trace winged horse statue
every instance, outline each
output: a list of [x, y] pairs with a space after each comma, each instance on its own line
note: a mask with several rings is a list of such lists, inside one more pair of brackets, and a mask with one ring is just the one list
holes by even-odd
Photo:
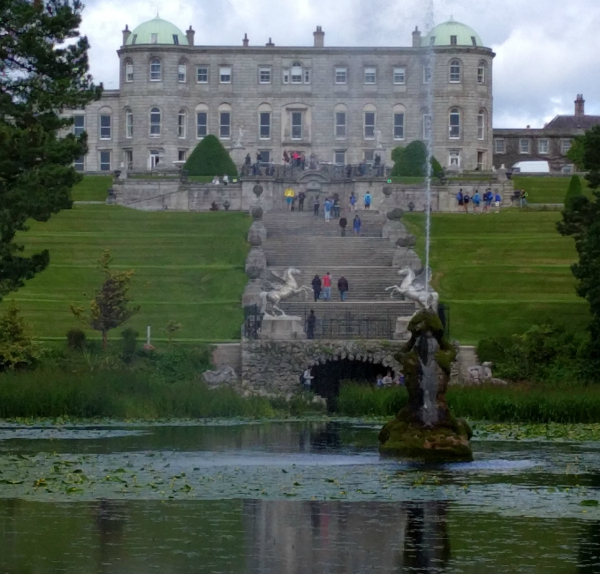
[[432, 274], [431, 269], [421, 271], [418, 276], [411, 268], [406, 268], [398, 271], [398, 275], [404, 278], [401, 284], [388, 287], [385, 290], [390, 292], [390, 297], [393, 298], [394, 294], [397, 293], [403, 296], [407, 299], [413, 301], [423, 309], [432, 309], [437, 310], [439, 298], [439, 294], [430, 288], [428, 284], [431, 280]]
[[295, 276], [303, 273], [299, 270], [294, 268], [288, 268], [280, 275], [272, 270], [269, 270], [271, 275], [281, 284], [277, 287], [269, 291], [264, 291], [260, 293], [260, 298], [262, 302], [262, 306], [261, 313], [270, 316], [275, 316], [276, 312], [285, 317], [286, 313], [278, 306], [281, 300], [284, 300], [296, 294], [308, 294], [313, 293], [311, 289], [305, 286], [298, 286]]

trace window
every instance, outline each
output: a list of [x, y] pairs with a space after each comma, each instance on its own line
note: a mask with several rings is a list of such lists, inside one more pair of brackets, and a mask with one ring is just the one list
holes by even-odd
[[455, 167], [459, 168], [461, 164], [461, 156], [460, 151], [450, 150], [449, 153], [449, 161], [448, 163], [449, 167]]
[[475, 47], [477, 47], [477, 43], [476, 38], [475, 36], [471, 36], [472, 45]]
[[369, 111], [364, 113], [364, 139], [375, 139], [375, 131], [376, 113]]
[[182, 109], [178, 114], [178, 138], [185, 139], [187, 135], [187, 115], [186, 111]]
[[74, 118], [73, 131], [74, 135], [78, 136], [82, 134], [85, 130], [85, 116], [83, 115], [75, 115]]
[[436, 38], [435, 36], [431, 36], [430, 39], [429, 45], [432, 46], [436, 45], [435, 44]]
[[461, 128], [460, 124], [461, 118], [460, 111], [456, 108], [451, 108], [449, 116], [449, 135], [450, 139], [459, 139], [461, 136]]
[[486, 78], [486, 67], [487, 67], [486, 63], [482, 61], [483, 62], [480, 62], [478, 66], [477, 77], [478, 84], [485, 84]]
[[137, 34], [133, 34], [132, 43], [130, 44], [134, 45], [136, 44], [137, 38]]
[[404, 140], [404, 113], [394, 113], [394, 140]]
[[161, 81], [161, 61], [156, 58], [151, 61], [150, 68], [150, 81]]
[[150, 137], [159, 137], [161, 134], [161, 112], [159, 108], [153, 107], [150, 111]]
[[346, 138], [346, 112], [335, 112], [335, 138]]
[[185, 83], [187, 79], [187, 65], [184, 63], [180, 63], [178, 67], [178, 79], [179, 83]]
[[406, 68], [404, 67], [395, 67], [393, 73], [393, 81], [395, 85], [401, 85], [405, 84], [406, 78]]
[[572, 165], [566, 165], [561, 168], [561, 172], [564, 174], [572, 174], [574, 170], [574, 166]]
[[261, 158], [261, 163], [270, 163], [271, 159], [271, 151], [269, 150], [258, 150], [260, 154]]
[[302, 112], [292, 112], [292, 139], [298, 140], [302, 139], [303, 125], [303, 116]]
[[461, 64], [459, 60], [452, 60], [450, 63], [450, 75], [449, 79], [451, 83], [461, 83]]
[[282, 83], [285, 84], [289, 84], [290, 80], [290, 73], [289, 69], [283, 69], [282, 74]]
[[125, 81], [129, 83], [134, 81], [134, 71], [133, 64], [131, 60], [126, 60], [125, 63]]
[[161, 159], [159, 150], [150, 150], [150, 161], [151, 169], [153, 169], [159, 164]]
[[197, 82], [200, 83], [208, 83], [209, 77], [209, 71], [208, 67], [202, 66], [204, 67], [198, 67], [197, 70]]
[[219, 77], [221, 85], [222, 84], [230, 84], [232, 80], [232, 71], [231, 67], [221, 67], [220, 69], [220, 73]]
[[111, 171], [111, 151], [99, 151], [99, 157], [100, 161], [99, 162], [100, 171]]
[[485, 140], [486, 135], [485, 131], [486, 125], [486, 114], [485, 110], [481, 109], [478, 114], [477, 118], [478, 140]]
[[129, 139], [133, 137], [133, 113], [130, 109], [126, 109], [125, 116], [125, 136]]
[[74, 169], [79, 172], [83, 172], [84, 170], [84, 156], [79, 156], [74, 162]]
[[505, 140], [503, 139], [496, 139], [495, 142], [495, 153], [500, 154], [506, 153], [505, 152]]
[[427, 84], [431, 83], [432, 75], [432, 70], [431, 65], [427, 64], [423, 66], [423, 84]]
[[124, 150], [124, 162], [126, 169], [126, 170], [131, 171], [133, 168], [133, 151], [131, 150]]
[[200, 139], [204, 138], [208, 133], [208, 127], [207, 123], [208, 113], [205, 111], [198, 111], [196, 115], [197, 115], [197, 138]]
[[173, 34], [172, 36], [174, 45], [179, 45], [179, 38], [177, 34]]
[[291, 69], [291, 83], [298, 84], [302, 83], [303, 79], [303, 72], [301, 63], [297, 62], [294, 62]]
[[561, 150], [562, 154], [566, 154], [571, 148], [572, 144], [572, 140], [570, 139], [562, 139], [561, 142]]
[[432, 132], [431, 133], [432, 122], [432, 118], [431, 114], [427, 113], [423, 114], [423, 139], [426, 141], [430, 141]]
[[455, 35], [451, 35], [450, 38], [450, 43], [452, 46], [456, 46], [457, 44], [457, 36]]
[[370, 163], [372, 163], [374, 160], [375, 155], [375, 151], [373, 150], [364, 150], [364, 158], [365, 162]]
[[364, 69], [364, 83], [367, 84], [371, 85], [376, 84], [376, 68], [372, 67], [368, 67]]
[[335, 83], [338, 84], [346, 84], [347, 82], [347, 68], [343, 67], [340, 67], [335, 69]]
[[520, 139], [519, 142], [519, 149], [521, 154], [529, 154], [530, 152], [530, 140], [528, 139]]
[[110, 140], [112, 136], [111, 121], [111, 115], [100, 115], [100, 140]]
[[304, 83], [306, 84], [310, 84], [311, 80], [311, 75], [310, 70], [304, 70]]
[[260, 139], [264, 139], [268, 140], [271, 136], [271, 112], [259, 112], [259, 129]]
[[187, 151], [185, 150], [178, 150], [178, 161], [186, 161], [187, 157]]
[[549, 152], [549, 140], [547, 139], [539, 139], [538, 142], [538, 153], [541, 154], [548, 154]]
[[228, 110], [224, 112], [220, 112], [220, 129], [219, 133], [221, 138], [225, 139], [229, 139], [231, 134], [231, 114]]
[[259, 68], [259, 83], [262, 84], [270, 84], [271, 82], [271, 68]]
[[157, 44], [158, 42], [158, 34], [156, 33], [151, 33], [151, 44]]
[[484, 171], [485, 165], [485, 152], [479, 151], [477, 153], [477, 170], [480, 171]]
[[337, 150], [335, 151], [334, 152], [334, 163], [337, 165], [346, 165], [346, 151], [344, 150]]

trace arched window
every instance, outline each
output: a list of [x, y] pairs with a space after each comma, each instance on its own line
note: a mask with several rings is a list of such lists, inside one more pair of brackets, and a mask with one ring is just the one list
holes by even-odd
[[478, 84], [482, 85], [486, 83], [487, 69], [487, 64], [485, 61], [481, 61], [478, 66], [477, 74], [477, 78]]
[[133, 111], [129, 108], [125, 108], [125, 135], [127, 139], [133, 138]]
[[178, 138], [183, 139], [187, 138], [187, 113], [185, 109], [181, 109], [178, 113]]
[[196, 116], [197, 139], [203, 139], [208, 133], [208, 106], [205, 104], [200, 104], [195, 108]]
[[405, 140], [405, 107], [401, 104], [396, 104], [393, 109], [393, 140]]
[[363, 127], [364, 135], [364, 139], [375, 139], [376, 133], [376, 117], [377, 111], [376, 107], [372, 104], [367, 104], [363, 109], [363, 116], [364, 122]]
[[455, 59], [450, 62], [449, 73], [449, 81], [452, 83], [461, 83], [461, 64], [460, 60]]
[[187, 79], [187, 64], [186, 60], [181, 59], [178, 65], [178, 82], [181, 83], [186, 83]]
[[271, 139], [272, 107], [268, 104], [264, 103], [259, 106], [258, 111], [259, 135], [260, 140], [267, 140]]
[[153, 58], [150, 63], [150, 81], [161, 81], [161, 61], [157, 58]]
[[342, 104], [337, 104], [334, 109], [334, 126], [335, 135], [336, 139], [345, 139], [347, 136], [347, 128], [348, 114], [346, 105]]
[[124, 64], [125, 66], [125, 82], [129, 83], [134, 81], [134, 72], [133, 63], [131, 59], [126, 59]]
[[485, 109], [480, 109], [478, 113], [477, 120], [478, 140], [485, 140], [486, 134], [486, 123], [487, 115]]
[[459, 108], [451, 108], [449, 115], [449, 139], [460, 139], [461, 135], [461, 114]]
[[231, 115], [231, 106], [228, 104], [221, 104], [219, 107], [219, 137], [222, 139], [229, 139], [231, 136], [231, 126], [232, 122]]
[[157, 107], [153, 107], [150, 111], [150, 137], [159, 137], [161, 134], [161, 110]]

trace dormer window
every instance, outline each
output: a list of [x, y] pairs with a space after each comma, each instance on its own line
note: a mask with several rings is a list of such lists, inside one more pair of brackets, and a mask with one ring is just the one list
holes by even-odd
[[132, 40], [131, 44], [134, 45], [136, 44], [137, 38], [137, 34], [134, 34], [132, 38]]
[[434, 46], [435, 44], [436, 38], [437, 37], [433, 36], [429, 38], [431, 39], [430, 40], [429, 44], [430, 46]]
[[291, 69], [291, 83], [296, 84], [301, 84], [303, 80], [303, 75], [302, 64], [299, 62], [294, 62]]
[[156, 33], [151, 33], [151, 39], [150, 43], [153, 44], [157, 44], [158, 42], [158, 34]]
[[177, 34], [175, 34], [171, 37], [173, 37], [173, 41], [174, 45], [179, 45], [179, 39]]
[[450, 43], [452, 46], [456, 46], [457, 44], [457, 36], [455, 35], [451, 35], [450, 38]]
[[476, 38], [475, 36], [471, 36], [472, 45], [475, 47], [477, 47], [477, 43]]

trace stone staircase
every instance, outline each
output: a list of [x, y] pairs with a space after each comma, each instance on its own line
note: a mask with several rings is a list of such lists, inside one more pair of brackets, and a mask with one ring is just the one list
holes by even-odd
[[[329, 222], [325, 221], [322, 213], [317, 219], [313, 216], [312, 211], [292, 212], [284, 212], [277, 211], [266, 213], [263, 219], [270, 238], [279, 237], [285, 238], [294, 236], [341, 237], [341, 230], [339, 226], [339, 219], [333, 219]], [[385, 217], [375, 211], [361, 211], [357, 213], [362, 221], [361, 232], [361, 237], [374, 237], [381, 238]], [[354, 213], [343, 213], [348, 220], [347, 237], [353, 236], [352, 225]]]

